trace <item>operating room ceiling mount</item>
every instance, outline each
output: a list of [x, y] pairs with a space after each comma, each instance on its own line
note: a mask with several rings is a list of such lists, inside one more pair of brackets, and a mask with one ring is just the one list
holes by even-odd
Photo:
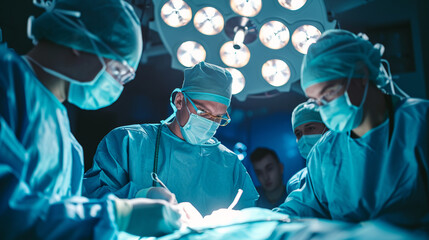
[[187, 67], [191, 67], [201, 61], [205, 61], [219, 65], [228, 69], [233, 77], [233, 95], [242, 102], [248, 95], [257, 94], [275, 90], [282, 92], [290, 91], [292, 84], [299, 80], [299, 75], [302, 59], [309, 46], [317, 40], [321, 33], [335, 26], [335, 22], [329, 22], [323, 0], [221, 0], [217, 1], [201, 0], [153, 0], [155, 20], [151, 28], [158, 32], [164, 45], [172, 58], [172, 68], [182, 70]]

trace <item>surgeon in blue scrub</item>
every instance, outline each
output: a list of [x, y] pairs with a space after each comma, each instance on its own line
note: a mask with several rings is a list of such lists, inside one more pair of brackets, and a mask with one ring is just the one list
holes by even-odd
[[[306, 160], [310, 151], [313, 147], [327, 130], [328, 130], [323, 122], [319, 112], [318, 106], [313, 102], [305, 102], [300, 104], [293, 110], [291, 119], [292, 125], [293, 130], [297, 140], [299, 152], [302, 157]], [[286, 189], [288, 195], [293, 191], [301, 188], [305, 184], [305, 180], [308, 172], [306, 167], [299, 171], [290, 178], [287, 183]]]
[[400, 226], [413, 228], [428, 226], [429, 200], [428, 164], [429, 158], [429, 100], [398, 96], [400, 91], [392, 81], [388, 70], [383, 67], [381, 58], [383, 47], [368, 41], [365, 35], [357, 35], [344, 30], [331, 30], [324, 33], [316, 43], [310, 46], [302, 66], [301, 85], [307, 96], [317, 102], [323, 122], [330, 129], [313, 148], [308, 157], [308, 170], [307, 181], [303, 188], [291, 193], [283, 204], [275, 210], [292, 215], [303, 217], [318, 217], [353, 222], [372, 220], [383, 220]]
[[126, 82], [133, 79], [135, 70], [141, 57], [142, 41], [139, 21], [129, 4], [121, 0], [58, 0], [53, 3], [39, 0], [35, 3], [47, 10], [36, 19], [31, 18], [29, 32], [34, 41], [38, 42], [34, 48], [24, 56], [20, 56], [3, 44], [0, 46], [0, 233], [1, 239], [116, 239], [120, 230], [143, 236], [156, 235], [170, 232], [179, 227], [181, 214], [180, 209], [163, 201], [147, 199], [122, 200], [112, 195], [106, 195], [99, 199], [89, 199], [81, 196], [83, 173], [83, 154], [81, 146], [72, 135], [66, 108], [62, 103], [66, 100], [83, 109], [97, 109], [110, 105], [119, 97]]
[[[95, 155], [93, 167], [85, 173], [84, 184], [84, 193], [91, 197], [99, 197], [111, 192], [122, 198], [144, 197], [165, 199], [171, 202], [191, 202], [203, 216], [211, 213], [215, 210], [228, 207], [240, 188], [244, 191], [237, 205], [237, 209], [253, 206], [258, 197], [257, 192], [246, 170], [236, 155], [213, 137], [219, 126], [225, 126], [230, 120], [227, 110], [231, 100], [231, 90], [232, 78], [230, 73], [225, 69], [206, 62], [201, 62], [191, 68], [185, 69], [182, 88], [173, 91], [172, 96], [176, 93], [174, 100], [170, 99], [174, 112], [168, 119], [160, 124], [139, 124], [121, 127], [115, 129], [105, 136], [99, 145]], [[153, 179], [161, 180], [168, 189], [162, 187]]]

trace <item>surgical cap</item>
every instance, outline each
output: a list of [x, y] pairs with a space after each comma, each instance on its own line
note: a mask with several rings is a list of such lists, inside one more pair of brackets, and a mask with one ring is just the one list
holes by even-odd
[[[102, 57], [121, 61], [125, 60], [132, 68], [137, 68], [142, 52], [142, 37], [140, 23], [131, 5], [122, 0], [58, 0], [53, 3], [53, 8], [48, 8], [47, 11], [34, 20], [32, 24], [31, 33], [37, 40], [45, 39], [60, 45], [86, 52], [98, 55]], [[80, 12], [80, 17], [64, 14], [67, 11], [73, 11]], [[84, 26], [90, 34], [86, 32], [79, 26], [82, 22]]]
[[185, 69], [184, 74], [184, 80], [183, 85], [181, 90], [188, 96], [192, 99], [205, 100], [217, 102], [229, 106], [231, 99], [232, 77], [230, 73], [225, 69], [216, 65], [204, 62], [201, 62], [191, 68]]
[[309, 47], [307, 55], [304, 58], [301, 70], [301, 86], [304, 91], [310, 86], [319, 83], [349, 77], [353, 70], [352, 78], [364, 77], [364, 72], [355, 67], [358, 62], [363, 62], [369, 71], [369, 79], [374, 82], [377, 86], [384, 86], [386, 79], [382, 77], [379, 77], [380, 67], [381, 51], [377, 44], [376, 47], [363, 37], [354, 34], [348, 31], [335, 29], [337, 30], [329, 30], [323, 33], [321, 37], [313, 44]]
[[315, 103], [305, 102], [300, 104], [293, 110], [292, 115], [292, 119], [291, 119], [293, 131], [297, 127], [303, 124], [311, 122], [318, 122], [323, 123], [319, 111], [319, 109]]

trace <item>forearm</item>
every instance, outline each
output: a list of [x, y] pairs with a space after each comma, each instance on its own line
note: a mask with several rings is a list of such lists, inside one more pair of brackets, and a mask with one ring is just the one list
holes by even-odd
[[[0, 181], [1, 187], [1, 195], [2, 209], [0, 213], [1, 231], [2, 239], [14, 239], [18, 238], [35, 239], [90, 239], [94, 238], [107, 239], [112, 239], [116, 234], [116, 228], [114, 222], [114, 209], [112, 195], [101, 200], [91, 200], [78, 196], [67, 199], [60, 200], [63, 196], [47, 195], [46, 193], [32, 190], [30, 187], [21, 181], [10, 171], [2, 171]], [[0, 169], [5, 170], [5, 166], [1, 164]]]

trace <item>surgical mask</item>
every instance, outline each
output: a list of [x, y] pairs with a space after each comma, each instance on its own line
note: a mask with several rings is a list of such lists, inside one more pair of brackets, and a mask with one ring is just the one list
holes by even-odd
[[188, 108], [186, 102], [186, 98], [185, 101], [186, 108], [189, 114], [189, 118], [186, 124], [182, 128], [179, 124], [182, 135], [187, 142], [194, 145], [202, 145], [214, 136], [219, 125], [220, 124], [190, 112]]
[[347, 81], [346, 88], [344, 94], [337, 98], [320, 107], [320, 113], [323, 121], [329, 129], [338, 132], [348, 132], [355, 128], [359, 126], [362, 121], [363, 113], [363, 105], [365, 101], [368, 89], [369, 83], [367, 81], [365, 88], [363, 97], [359, 107], [352, 104], [348, 95], [347, 90], [353, 74], [353, 69]]
[[70, 85], [68, 95], [68, 101], [82, 109], [91, 110], [99, 109], [110, 105], [118, 99], [123, 90], [123, 86], [110, 75], [106, 70], [106, 65], [103, 60], [99, 59], [102, 64], [102, 68], [92, 80], [87, 82], [82, 82], [75, 79], [71, 78], [52, 69], [45, 67], [29, 56], [24, 56], [29, 60], [35, 64], [47, 73], [53, 76], [64, 80], [70, 82]]
[[[118, 99], [123, 90], [123, 85], [134, 78], [134, 69], [128, 66], [127, 62], [124, 60], [117, 61], [110, 59], [106, 65], [98, 50], [97, 44], [102, 46], [114, 54], [114, 51], [95, 35], [86, 29], [85, 24], [80, 20], [81, 12], [55, 8], [55, 2], [45, 1], [32, 1], [35, 5], [43, 8], [47, 11], [52, 12], [59, 20], [69, 24], [69, 27], [78, 29], [80, 31], [85, 33], [93, 46], [96, 55], [102, 67], [95, 77], [91, 80], [81, 81], [71, 78], [54, 70], [43, 66], [33, 59], [27, 56], [26, 57], [46, 72], [51, 75], [69, 82], [70, 84], [68, 95], [68, 101], [82, 109], [91, 110], [99, 109], [110, 105]], [[33, 43], [37, 41], [31, 33], [33, 17], [29, 17], [27, 33]], [[119, 55], [116, 59], [122, 59]], [[110, 72], [106, 71], [107, 68]]]
[[68, 101], [73, 104], [83, 109], [90, 110], [94, 110], [102, 108], [110, 105], [118, 99], [122, 92], [124, 87], [112, 77], [109, 73], [104, 70], [102, 70], [96, 79], [91, 85], [81, 84], [74, 82], [70, 84], [69, 91]]
[[302, 135], [298, 142], [298, 146], [299, 152], [304, 159], [307, 159], [309, 153], [312, 148], [316, 143], [322, 136], [322, 134], [315, 134], [311, 135]]

